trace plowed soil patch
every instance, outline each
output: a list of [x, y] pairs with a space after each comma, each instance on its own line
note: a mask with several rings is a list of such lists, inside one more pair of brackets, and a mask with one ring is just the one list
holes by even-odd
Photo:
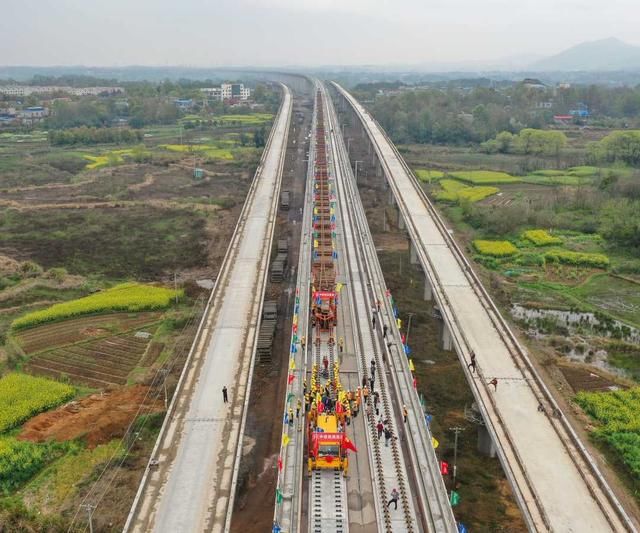
[[17, 439], [35, 442], [44, 442], [49, 440], [64, 441], [81, 437], [85, 437], [90, 448], [123, 436], [128, 426], [137, 415], [141, 405], [140, 414], [156, 413], [164, 410], [162, 398], [145, 400], [149, 387], [138, 385], [131, 387], [117, 389], [100, 394], [95, 394], [71, 403], [52, 411], [41, 414], [27, 421]]

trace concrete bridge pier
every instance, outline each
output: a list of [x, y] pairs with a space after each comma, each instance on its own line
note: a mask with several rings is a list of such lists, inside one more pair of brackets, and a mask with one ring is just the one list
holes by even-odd
[[453, 351], [453, 340], [448, 325], [442, 320], [441, 337], [441, 349], [448, 351]]
[[431, 283], [427, 274], [425, 272], [424, 279], [424, 295], [423, 297], [425, 301], [431, 301], [433, 297], [432, 288], [432, 287]]
[[397, 210], [398, 214], [398, 229], [400, 230], [404, 230], [406, 227], [404, 219], [399, 209]]
[[496, 447], [485, 425], [478, 425], [477, 430], [478, 440], [477, 445], [477, 451], [483, 455], [493, 458], [497, 457], [496, 456]]
[[387, 204], [392, 206], [396, 205], [395, 197], [392, 191], [390, 190], [389, 189], [388, 200]]
[[419, 262], [417, 254], [417, 250], [414, 244], [411, 240], [409, 240], [410, 256], [410, 264], [415, 265], [419, 264]]

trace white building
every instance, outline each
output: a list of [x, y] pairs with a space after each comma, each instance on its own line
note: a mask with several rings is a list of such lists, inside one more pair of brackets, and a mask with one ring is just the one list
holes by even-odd
[[242, 84], [223, 83], [220, 87], [202, 88], [201, 92], [205, 93], [208, 97], [221, 100], [221, 101], [234, 99], [235, 100], [246, 100], [250, 98], [251, 93], [250, 89]]

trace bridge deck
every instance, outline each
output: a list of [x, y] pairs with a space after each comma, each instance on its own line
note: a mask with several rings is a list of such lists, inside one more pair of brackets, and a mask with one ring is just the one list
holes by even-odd
[[[476, 380], [474, 393], [496, 418], [490, 423], [502, 427], [500, 435], [511, 439], [512, 459], [519, 458], [519, 466], [513, 465], [516, 484], [529, 487], [530, 492], [522, 491], [525, 496], [524, 507], [533, 510], [535, 528], [542, 524], [535, 517], [535, 507], [543, 509], [539, 518], [548, 521], [548, 527], [555, 531], [595, 532], [624, 531], [630, 526], [624, 524], [606, 492], [596, 480], [595, 472], [586, 466], [575, 448], [569, 447], [552, 419], [537, 411], [540, 394], [533, 386], [534, 377], [515, 360], [508, 342], [494, 324], [470, 277], [450, 246], [421, 195], [417, 185], [380, 127], [355, 99], [338, 87], [360, 118], [379, 157], [386, 167], [385, 171], [425, 271], [432, 275], [440, 305], [448, 316], [453, 318], [452, 335], [463, 360], [470, 350], [475, 351], [482, 378], [469, 374], [470, 379]], [[485, 383], [494, 377], [498, 378], [497, 392], [490, 390]], [[505, 439], [497, 445], [508, 447]], [[538, 499], [539, 505], [530, 500], [531, 496]]]
[[[242, 436], [257, 331], [279, 194], [283, 158], [291, 114], [291, 94], [285, 87], [282, 105], [232, 241], [204, 320], [202, 333], [196, 340], [194, 361], [185, 371], [183, 387], [176, 394], [175, 406], [168, 426], [164, 428], [157, 446], [158, 469], [147, 472], [130, 516], [129, 529], [135, 531], [180, 532], [209, 530], [222, 531], [228, 526], [234, 495], [239, 442]], [[227, 385], [229, 403], [223, 403], [222, 387]]]

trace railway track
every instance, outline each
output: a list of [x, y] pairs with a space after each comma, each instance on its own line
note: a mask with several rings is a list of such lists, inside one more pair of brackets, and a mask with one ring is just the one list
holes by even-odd
[[[358, 358], [358, 371], [363, 382], [371, 377], [370, 363], [375, 360], [375, 389], [380, 396], [380, 415], [395, 437], [391, 441], [390, 457], [384, 458], [385, 450], [378, 438], [371, 394], [365, 408], [372, 413], [367, 419], [369, 448], [373, 459], [372, 468], [378, 491], [379, 529], [385, 531], [455, 531], [456, 527], [438, 465], [425, 424], [418, 398], [413, 388], [405, 355], [398, 362], [382, 339], [382, 321], [392, 326], [389, 331], [397, 332], [384, 281], [355, 183], [342, 137], [338, 130], [332, 105], [328, 102], [335, 140], [334, 145], [334, 161], [336, 165], [345, 234], [350, 229], [345, 245], [351, 277], [351, 289], [355, 296], [353, 308], [354, 319], [359, 325], [358, 332], [360, 348]], [[401, 518], [386, 505], [392, 487], [400, 492], [399, 507], [402, 512]], [[400, 415], [405, 405], [411, 408], [411, 415], [406, 425]], [[376, 326], [372, 328], [372, 316], [376, 316]], [[382, 305], [378, 314], [376, 307], [379, 301]], [[416, 514], [416, 507], [420, 512], [420, 520]], [[402, 345], [398, 334], [397, 343]]]
[[[480, 367], [477, 375], [472, 375], [465, 363], [474, 349], [478, 354], [478, 345], [470, 336], [456, 310], [456, 302], [451, 300], [443, 272], [421, 243], [420, 236], [426, 233], [411, 215], [418, 211], [417, 202], [432, 221], [434, 227], [452, 253], [465, 281], [471, 289], [489, 320], [490, 326], [498, 335], [513, 364], [513, 372], [507, 377], [522, 384], [524, 393], [528, 390], [534, 401], [546, 407], [547, 412], [560, 412], [556, 401], [530, 360], [528, 355], [506, 323], [415, 177], [393, 144], [379, 126], [348, 93], [335, 83], [337, 91], [345, 98], [361, 121], [369, 136], [397, 202], [421, 263], [431, 282], [433, 292], [452, 335], [453, 343], [460, 358], [488, 429], [498, 449], [498, 453], [529, 528], [536, 531], [552, 530], [582, 521], [589, 530], [602, 530], [605, 523], [610, 531], [636, 531], [635, 526], [607, 484], [594, 461], [565, 417], [549, 417], [548, 421], [573, 465], [587, 492], [601, 514], [581, 506], [572, 508], [568, 514], [563, 508], [561, 521], [557, 518], [561, 513], [550, 495], [551, 491], [541, 491], [537, 485], [553, 489], [553, 485], [540, 478], [534, 483], [530, 471], [538, 465], [524, 458], [517, 444], [518, 435], [513, 432], [503, 413], [487, 383], [487, 376]], [[396, 183], [396, 174], [407, 176], [410, 182]]]

